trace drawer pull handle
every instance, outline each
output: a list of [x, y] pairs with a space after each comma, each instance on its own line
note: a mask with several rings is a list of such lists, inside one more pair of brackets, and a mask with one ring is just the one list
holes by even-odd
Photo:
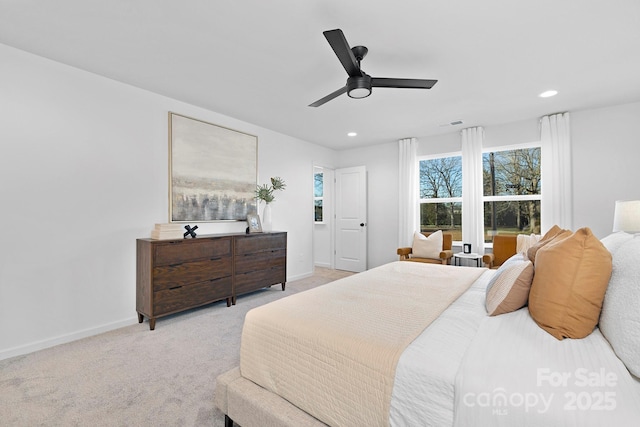
[[177, 263], [175, 264], [170, 264], [169, 266], [170, 268], [174, 268], [179, 266], [183, 263]]
[[216, 261], [221, 259], [221, 257], [213, 257], [215, 258], [210, 258], [211, 261]]
[[182, 286], [173, 286], [175, 287], [170, 287], [169, 290], [173, 290], [182, 288]]

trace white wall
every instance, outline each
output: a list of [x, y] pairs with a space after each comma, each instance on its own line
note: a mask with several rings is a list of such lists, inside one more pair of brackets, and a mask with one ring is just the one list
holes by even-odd
[[640, 119], [640, 102], [571, 113], [572, 162], [574, 192], [573, 198], [574, 218], [573, 223], [575, 228], [587, 226], [591, 228], [595, 235], [601, 238], [612, 232], [614, 207], [616, 200], [640, 200], [640, 134], [638, 130], [638, 123]]
[[[336, 153], [322, 147], [104, 78], [5, 46], [0, 44], [0, 181], [0, 223], [3, 227], [0, 255], [0, 359], [75, 339], [135, 322], [135, 239], [149, 236], [153, 224], [168, 221], [168, 159], [167, 112], [172, 111], [258, 136], [259, 183], [266, 182], [270, 176], [279, 175], [288, 183], [286, 191], [279, 193], [273, 207], [274, 229], [288, 232], [289, 255], [287, 277], [291, 280], [312, 274], [312, 168], [314, 160], [331, 164]], [[244, 230], [245, 222], [199, 224], [199, 234]]]

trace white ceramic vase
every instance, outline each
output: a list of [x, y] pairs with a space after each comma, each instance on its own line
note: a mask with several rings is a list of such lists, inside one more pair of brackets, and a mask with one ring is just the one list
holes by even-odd
[[272, 231], [272, 216], [271, 207], [270, 203], [265, 203], [264, 210], [263, 208], [262, 223], [262, 228], [263, 232], [268, 232]]

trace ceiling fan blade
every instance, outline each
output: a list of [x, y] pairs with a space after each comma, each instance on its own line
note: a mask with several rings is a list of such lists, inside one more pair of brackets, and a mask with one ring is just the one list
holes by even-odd
[[328, 95], [309, 105], [309, 107], [316, 107], [320, 106], [329, 101], [337, 97], [342, 94], [347, 92], [347, 86], [345, 86], [341, 88]]
[[371, 82], [371, 87], [378, 87], [401, 88], [412, 88], [431, 89], [437, 82], [437, 80], [413, 79], [380, 78], [372, 77]]
[[359, 65], [343, 33], [339, 28], [334, 30], [329, 30], [322, 32], [350, 77], [363, 76]]

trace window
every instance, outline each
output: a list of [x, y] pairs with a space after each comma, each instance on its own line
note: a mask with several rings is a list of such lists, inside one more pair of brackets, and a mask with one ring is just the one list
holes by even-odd
[[324, 174], [321, 168], [315, 168], [314, 173], [314, 217], [316, 223], [322, 223], [323, 221], [324, 181]]
[[430, 231], [443, 230], [453, 234], [453, 240], [462, 241], [462, 156], [457, 154], [438, 157], [424, 157], [419, 160], [419, 181], [420, 225], [421, 231]]
[[484, 230], [485, 242], [492, 242], [492, 236], [498, 233], [503, 234], [540, 234], [541, 204], [541, 171], [540, 167], [541, 151], [539, 146], [488, 152], [483, 153], [484, 220]]

